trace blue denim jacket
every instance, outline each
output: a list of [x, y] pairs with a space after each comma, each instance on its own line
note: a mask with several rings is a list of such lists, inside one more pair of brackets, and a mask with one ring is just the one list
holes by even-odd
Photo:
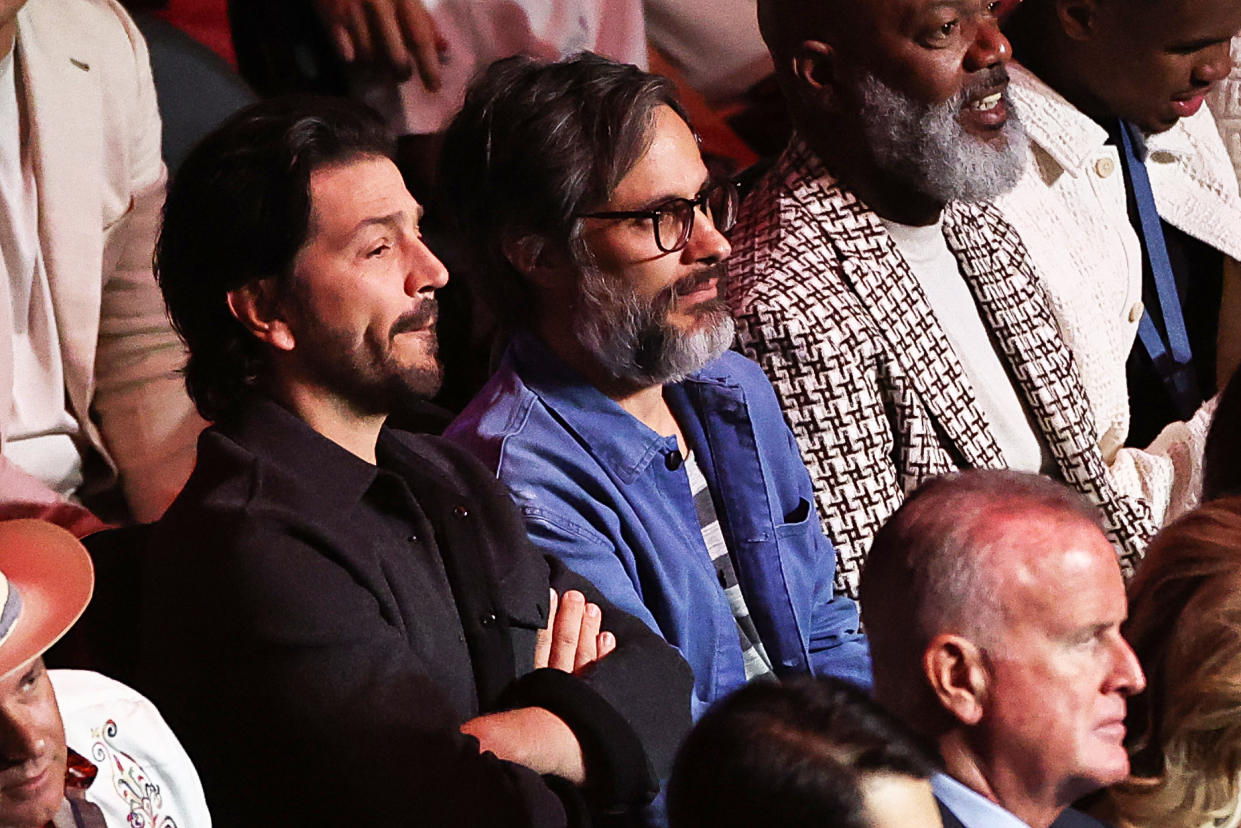
[[[694, 671], [695, 681], [694, 715], [746, 682], [736, 624], [705, 547], [675, 437], [656, 434], [575, 373], [532, 336], [520, 335], [513, 341], [497, 372], [443, 435], [475, 452], [509, 487], [535, 544], [593, 582], [615, 605], [641, 619], [679, 649]], [[833, 594], [835, 555], [815, 513], [811, 481], [767, 379], [757, 365], [730, 351], [682, 382], [665, 386], [666, 398], [710, 486], [748, 608], [777, 675], [829, 674], [870, 687], [869, 654], [853, 601]]]

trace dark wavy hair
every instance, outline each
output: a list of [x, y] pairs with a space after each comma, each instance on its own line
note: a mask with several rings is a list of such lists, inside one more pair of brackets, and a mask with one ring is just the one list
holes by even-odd
[[855, 687], [837, 679], [804, 677], [781, 683], [755, 681], [712, 707], [690, 734], [677, 756], [667, 793], [671, 828], [738, 828], [762, 825], [776, 825], [796, 828], [870, 828], [861, 784], [869, 774], [896, 775], [927, 780], [935, 769], [928, 749], [882, 708]]
[[667, 104], [689, 123], [670, 80], [590, 53], [583, 53], [555, 64], [520, 56], [496, 61], [469, 87], [463, 107], [447, 129], [437, 177], [438, 187], [433, 208], [451, 235], [463, 240], [461, 271], [498, 319], [509, 328], [529, 323], [533, 298], [523, 276], [509, 262], [502, 249], [505, 240], [530, 236], [560, 249], [578, 262], [583, 255], [577, 243], [581, 223], [577, 215], [602, 205], [648, 147], [654, 110]]
[[188, 390], [200, 413], [209, 420], [227, 419], [251, 389], [261, 382], [267, 360], [267, 348], [240, 324], [227, 305], [227, 293], [255, 281], [272, 277], [281, 290], [289, 277], [294, 259], [306, 238], [311, 208], [309, 186], [311, 173], [317, 169], [363, 157], [393, 157], [394, 139], [379, 116], [368, 108], [341, 99], [296, 97], [261, 101], [237, 112], [196, 145], [179, 169], [169, 189], [155, 252], [155, 273], [173, 324], [190, 351], [184, 374]]

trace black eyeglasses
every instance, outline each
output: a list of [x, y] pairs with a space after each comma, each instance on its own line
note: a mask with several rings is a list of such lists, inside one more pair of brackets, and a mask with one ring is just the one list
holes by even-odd
[[578, 214], [579, 218], [604, 218], [619, 219], [636, 218], [651, 219], [658, 250], [666, 253], [677, 252], [684, 248], [690, 239], [695, 221], [694, 210], [698, 210], [713, 221], [715, 228], [723, 234], [732, 229], [736, 221], [739, 203], [739, 196], [736, 186], [730, 181], [712, 183], [694, 199], [676, 198], [648, 210], [618, 211], [606, 211]]

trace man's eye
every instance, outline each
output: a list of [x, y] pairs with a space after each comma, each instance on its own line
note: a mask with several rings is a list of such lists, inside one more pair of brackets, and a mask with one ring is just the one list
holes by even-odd
[[947, 44], [958, 31], [960, 24], [959, 19], [954, 19], [942, 22], [927, 30], [927, 34], [924, 37], [924, 43], [931, 46], [939, 46]]
[[20, 683], [21, 689], [28, 690], [36, 686], [40, 677], [40, 673], [37, 667], [32, 669], [22, 676]]
[[368, 258], [373, 258], [382, 256], [390, 249], [390, 245], [385, 243], [377, 246], [370, 250], [366, 254]]

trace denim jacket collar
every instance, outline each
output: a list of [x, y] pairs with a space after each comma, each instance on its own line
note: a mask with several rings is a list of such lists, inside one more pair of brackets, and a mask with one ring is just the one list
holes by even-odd
[[[624, 482], [630, 483], [643, 473], [655, 458], [664, 456], [677, 449], [675, 437], [659, 435], [632, 415], [566, 364], [535, 336], [526, 331], [514, 336], [506, 358], [513, 360], [526, 385], [571, 431], [575, 433], [599, 460], [613, 469]], [[727, 385], [723, 372], [712, 362], [691, 375], [683, 383], [703, 383], [721, 386]], [[688, 405], [681, 383], [665, 386], [665, 393], [675, 414], [681, 414]]]

